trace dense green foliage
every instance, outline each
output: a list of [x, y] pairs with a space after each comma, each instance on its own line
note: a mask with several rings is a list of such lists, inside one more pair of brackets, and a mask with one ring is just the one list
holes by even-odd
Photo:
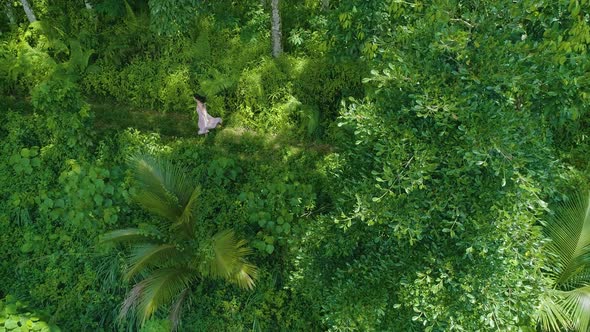
[[[271, 58], [270, 9], [267, 0], [232, 1], [162, 0], [30, 1], [39, 21], [29, 24], [19, 1], [3, 1], [0, 34], [0, 299], [11, 293], [6, 303], [23, 301], [65, 331], [167, 331], [173, 327], [167, 315], [171, 308], [165, 300], [143, 325], [117, 318], [126, 294], [154, 271], [142, 269], [124, 247], [103, 245], [101, 236], [117, 229], [135, 229], [150, 235], [166, 230], [166, 216], [145, 208], [136, 197], [143, 190], [127, 160], [139, 154], [170, 161], [200, 191], [191, 219], [194, 225], [207, 225], [194, 234], [197, 242], [230, 229], [254, 250], [248, 259], [258, 268], [256, 287], [248, 291], [214, 278], [202, 278], [189, 290], [192, 300], [185, 309], [180, 330], [211, 331], [528, 331], [548, 328], [546, 315], [555, 295], [577, 285], [556, 283], [554, 232], [541, 230], [545, 220], [552, 220], [553, 209], [576, 191], [589, 189], [590, 162], [588, 144], [590, 5], [587, 1], [429, 1], [281, 1], [285, 54]], [[198, 137], [193, 93], [206, 94], [209, 113], [223, 118], [223, 126]], [[30, 319], [19, 307], [2, 302], [0, 309], [11, 322]], [[192, 247], [181, 241], [183, 235], [171, 230], [159, 239], [179, 250]]]

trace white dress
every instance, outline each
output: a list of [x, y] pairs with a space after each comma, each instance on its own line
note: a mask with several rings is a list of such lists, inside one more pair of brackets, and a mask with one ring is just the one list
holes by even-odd
[[211, 117], [207, 112], [205, 104], [197, 100], [197, 105], [196, 109], [198, 116], [198, 125], [199, 129], [198, 134], [205, 134], [209, 132], [209, 129], [214, 129], [218, 124], [222, 123], [222, 118]]

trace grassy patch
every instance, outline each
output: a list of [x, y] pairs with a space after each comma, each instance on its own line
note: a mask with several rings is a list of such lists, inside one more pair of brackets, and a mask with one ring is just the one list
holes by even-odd
[[95, 130], [100, 134], [107, 134], [111, 131], [117, 131], [132, 127], [141, 131], [156, 132], [162, 136], [167, 138], [182, 137], [192, 137], [197, 136], [198, 129], [196, 121], [188, 114], [170, 112], [168, 113], [163, 113], [152, 110], [141, 109], [134, 109], [127, 106], [104, 103], [91, 104], [92, 110], [95, 116], [94, 123]]

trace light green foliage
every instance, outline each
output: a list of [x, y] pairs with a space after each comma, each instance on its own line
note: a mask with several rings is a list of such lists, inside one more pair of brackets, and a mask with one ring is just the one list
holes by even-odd
[[[3, 43], [0, 53], [0, 69], [3, 73], [2, 77], [3, 81], [2, 89], [3, 93], [26, 93], [33, 87], [44, 79], [55, 67], [55, 62], [48, 54], [31, 47], [26, 40], [11, 40]], [[24, 38], [28, 38], [26, 33]]]
[[169, 320], [159, 319], [161, 320], [156, 319], [152, 319], [148, 321], [147, 321], [145, 325], [138, 331], [143, 332], [167, 332], [171, 330], [171, 323]]
[[66, 112], [74, 112], [80, 110], [83, 104], [80, 93], [76, 85], [72, 82], [68, 80], [51, 80], [37, 85], [32, 92], [32, 103], [36, 110], [44, 112], [51, 112], [55, 113]]
[[190, 86], [189, 69], [180, 67], [166, 76], [164, 80], [164, 83], [159, 93], [159, 97], [163, 102], [164, 109], [167, 109], [179, 111], [183, 111], [192, 107], [194, 103], [194, 99], [192, 98], [192, 90]]
[[28, 306], [17, 300], [12, 296], [8, 295], [4, 299], [0, 300], [0, 331], [12, 331], [16, 332], [27, 331], [52, 332], [57, 332], [61, 331], [58, 327], [53, 324], [46, 323], [46, 318], [42, 319], [45, 315], [40, 315], [37, 313], [30, 312]]
[[173, 64], [171, 60], [164, 63], [160, 61], [147, 61], [143, 59], [136, 59], [122, 70], [118, 70], [110, 65], [99, 61], [84, 79], [83, 84], [87, 92], [99, 96], [108, 96], [113, 97], [118, 101], [141, 109], [154, 108], [162, 112], [173, 111], [182, 111], [186, 112], [194, 106], [192, 95], [195, 89], [190, 76], [188, 66]]

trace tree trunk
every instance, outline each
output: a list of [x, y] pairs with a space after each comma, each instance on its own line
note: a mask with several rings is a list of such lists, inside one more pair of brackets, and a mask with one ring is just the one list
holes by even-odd
[[282, 53], [281, 34], [281, 21], [279, 9], [279, 0], [271, 0], [272, 14], [272, 56], [276, 58]]
[[35, 22], [37, 20], [32, 8], [29, 4], [27, 0], [21, 0], [24, 10], [29, 21], [31, 23]]
[[11, 3], [7, 2], [5, 2], [5, 9], [6, 15], [11, 25], [15, 25], [16, 23], [16, 19], [14, 15], [13, 9]]

